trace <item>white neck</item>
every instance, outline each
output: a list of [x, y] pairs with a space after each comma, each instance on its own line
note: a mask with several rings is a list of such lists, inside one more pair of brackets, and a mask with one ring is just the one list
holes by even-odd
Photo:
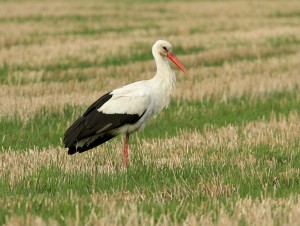
[[155, 88], [153, 89], [157, 94], [157, 99], [155, 111], [156, 113], [160, 112], [163, 108], [167, 107], [171, 99], [172, 93], [176, 83], [176, 78], [174, 73], [170, 66], [167, 58], [162, 56], [159, 53], [158, 56], [153, 54], [154, 56], [157, 68], [157, 72], [155, 76], [154, 76], [152, 80]]
[[174, 73], [169, 64], [167, 57], [162, 56], [158, 53], [153, 53], [154, 58], [156, 63], [157, 70], [156, 74], [154, 78], [159, 79], [161, 79], [165, 81], [165, 83], [169, 83], [168, 82], [172, 83], [172, 88], [174, 87], [176, 82], [176, 78]]

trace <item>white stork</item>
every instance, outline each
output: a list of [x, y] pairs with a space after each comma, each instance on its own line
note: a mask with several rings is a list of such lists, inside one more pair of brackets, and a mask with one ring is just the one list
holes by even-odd
[[107, 141], [120, 134], [126, 135], [123, 153], [123, 167], [127, 169], [128, 147], [129, 135], [134, 132], [143, 129], [151, 117], [164, 109], [169, 104], [176, 81], [176, 77], [169, 64], [167, 58], [168, 58], [182, 70], [186, 74], [188, 74], [184, 67], [172, 52], [172, 45], [168, 42], [163, 40], [159, 40], [152, 46], [152, 53], [156, 62], [157, 70], [156, 74], [152, 79], [140, 81], [118, 88], [102, 96], [89, 107], [82, 116], [75, 121], [67, 130], [64, 135], [64, 143], [70, 155], [83, 152], [93, 148]]

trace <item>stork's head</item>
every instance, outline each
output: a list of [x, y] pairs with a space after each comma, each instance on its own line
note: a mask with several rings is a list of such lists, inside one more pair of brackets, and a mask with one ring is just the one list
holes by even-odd
[[172, 49], [172, 45], [168, 42], [164, 40], [159, 40], [153, 45], [152, 49], [152, 53], [154, 57], [155, 58], [159, 57], [159, 56], [163, 58], [168, 58], [177, 66], [186, 74], [188, 74], [188, 73], [185, 68], [175, 55], [173, 54]]

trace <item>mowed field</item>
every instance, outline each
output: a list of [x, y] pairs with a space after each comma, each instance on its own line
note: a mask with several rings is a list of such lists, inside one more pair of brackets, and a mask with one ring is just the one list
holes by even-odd
[[[299, 0], [281, 1], [118, 1], [25, 1], [0, 1], [0, 225], [222, 225], [299, 225], [300, 219], [300, 55], [300, 4]], [[173, 99], [168, 108], [150, 122], [143, 132], [132, 135], [130, 142], [129, 167], [127, 171], [122, 170], [122, 150], [124, 138], [119, 137], [86, 153], [68, 156], [62, 142], [65, 130], [96, 99], [112, 89], [139, 80], [152, 78], [156, 69], [151, 52], [152, 44], [159, 39], [165, 39], [173, 44], [174, 52], [186, 67], [190, 75], [186, 76], [175, 67], [177, 84]]]

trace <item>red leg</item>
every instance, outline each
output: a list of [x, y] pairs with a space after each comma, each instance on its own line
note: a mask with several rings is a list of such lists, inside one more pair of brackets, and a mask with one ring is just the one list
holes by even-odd
[[123, 152], [123, 165], [124, 169], [127, 169], [127, 164], [128, 152], [128, 148], [129, 134], [126, 134], [126, 136]]

